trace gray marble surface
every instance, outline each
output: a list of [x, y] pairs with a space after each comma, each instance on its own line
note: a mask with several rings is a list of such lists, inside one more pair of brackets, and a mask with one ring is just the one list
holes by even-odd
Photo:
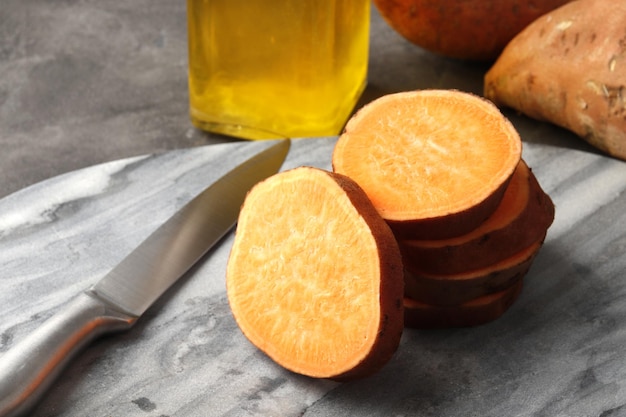
[[[232, 233], [139, 320], [131, 331], [100, 339], [74, 361], [31, 416], [155, 416], [495, 416], [626, 416], [626, 164], [597, 154], [544, 143], [524, 143], [524, 157], [556, 204], [556, 218], [543, 248], [526, 278], [522, 295], [504, 316], [489, 324], [473, 328], [423, 331], [406, 329], [398, 352], [382, 371], [367, 379], [346, 383], [310, 379], [284, 371], [247, 342], [231, 316], [225, 296], [224, 269], [232, 241]], [[240, 142], [194, 148], [120, 160], [65, 174], [16, 192], [0, 201], [0, 352], [8, 349], [80, 291], [94, 283], [175, 210], [227, 170], [268, 144], [261, 142]], [[295, 139], [284, 169], [307, 164], [328, 169], [335, 138]]]

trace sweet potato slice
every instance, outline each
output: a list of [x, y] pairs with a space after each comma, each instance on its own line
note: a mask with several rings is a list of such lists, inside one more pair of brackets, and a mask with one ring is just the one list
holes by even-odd
[[512, 256], [542, 238], [554, 219], [554, 206], [549, 196], [543, 191], [534, 175], [523, 160], [518, 166], [499, 206], [492, 216], [471, 232], [455, 238], [434, 240], [400, 240], [399, 244], [405, 264], [413, 265], [413, 268], [428, 274], [457, 274], [489, 266]]
[[502, 197], [509, 181], [521, 158], [521, 140], [513, 126], [492, 103], [471, 94], [453, 90], [423, 90], [391, 94], [380, 98], [366, 105], [349, 120], [333, 151], [332, 162], [334, 171], [349, 176], [363, 188], [383, 218], [387, 221], [398, 238], [427, 239], [449, 238], [467, 233], [476, 227], [494, 212]]
[[594, 146], [612, 156], [626, 160], [626, 2], [611, 0], [578, 0], [566, 4], [534, 21], [511, 41], [485, 76], [484, 95], [499, 106], [510, 107], [533, 118], [551, 122], [573, 132]]
[[414, 300], [434, 305], [448, 306], [461, 304], [476, 298], [503, 290], [523, 278], [529, 269], [543, 242], [543, 235], [539, 240], [509, 258], [487, 267], [471, 271], [452, 275], [442, 275], [428, 274], [415, 269], [411, 270], [405, 266], [405, 295]]
[[523, 287], [523, 280], [519, 280], [511, 286], [499, 292], [480, 297], [459, 305], [449, 306], [437, 306], [421, 302], [405, 297], [404, 302], [405, 326], [409, 328], [429, 329], [438, 328], [467, 327], [482, 325], [501, 317], [511, 306], [519, 296]]
[[339, 379], [357, 378], [370, 374], [384, 365], [397, 349], [403, 328], [403, 271], [399, 249], [390, 228], [379, 215], [361, 188], [353, 181], [345, 176], [310, 167], [300, 167], [274, 176], [256, 185], [247, 196], [240, 214], [235, 239], [228, 262], [226, 279], [228, 299], [236, 322], [247, 338], [276, 362], [291, 371], [313, 377]]

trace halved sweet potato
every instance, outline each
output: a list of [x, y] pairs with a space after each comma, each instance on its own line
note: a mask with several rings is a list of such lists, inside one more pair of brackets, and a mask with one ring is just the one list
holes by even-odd
[[460, 304], [485, 295], [503, 290], [522, 278], [528, 271], [543, 242], [543, 235], [539, 240], [509, 258], [484, 268], [452, 275], [443, 275], [429, 274], [415, 269], [411, 269], [405, 265], [405, 295], [414, 300], [434, 305], [448, 306]]
[[429, 329], [436, 328], [467, 327], [482, 325], [501, 317], [511, 306], [519, 296], [523, 287], [523, 280], [519, 280], [511, 286], [499, 292], [480, 297], [459, 305], [449, 306], [437, 306], [421, 302], [404, 297], [405, 326], [411, 328]]
[[543, 191], [534, 175], [523, 160], [518, 166], [499, 206], [492, 216], [475, 229], [464, 235], [455, 238], [434, 240], [400, 240], [399, 244], [403, 257], [404, 263], [415, 269], [427, 274], [457, 274], [486, 267], [514, 255], [543, 237], [554, 218], [554, 206], [549, 196]]
[[373, 206], [362, 189], [353, 181], [345, 176], [310, 167], [302, 167], [278, 174], [256, 185], [249, 193], [242, 207], [234, 242], [228, 263], [226, 280], [228, 299], [237, 324], [248, 339], [276, 362], [291, 371], [314, 377], [340, 379], [362, 377], [379, 369], [390, 359], [398, 346], [403, 328], [403, 274], [401, 256], [392, 232]]
[[454, 90], [423, 90], [386, 95], [368, 104], [349, 120], [334, 149], [332, 163], [334, 171], [349, 176], [363, 188], [381, 215], [400, 239], [439, 239], [462, 235], [474, 229], [495, 211], [521, 158], [521, 140], [514, 127], [491, 102], [474, 95]]

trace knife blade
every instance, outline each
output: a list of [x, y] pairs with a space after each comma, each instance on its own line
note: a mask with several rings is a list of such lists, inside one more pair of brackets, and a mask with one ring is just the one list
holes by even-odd
[[223, 176], [180, 209], [98, 282], [72, 300], [31, 334], [0, 356], [0, 417], [13, 417], [23, 415], [35, 405], [72, 358], [94, 339], [104, 334], [129, 329], [147, 309], [219, 241], [228, 233], [235, 224], [242, 204], [248, 191], [258, 182], [278, 172], [290, 148], [290, 140], [280, 141], [252, 157]]

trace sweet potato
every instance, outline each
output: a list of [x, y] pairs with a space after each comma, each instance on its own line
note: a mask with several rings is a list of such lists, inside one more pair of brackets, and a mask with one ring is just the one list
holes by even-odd
[[575, 0], [537, 19], [511, 41], [485, 76], [484, 95], [499, 106], [511, 107], [532, 118], [551, 122], [573, 132], [597, 148], [617, 158], [626, 159], [626, 2], [611, 0]]
[[498, 292], [480, 297], [459, 305], [447, 306], [437, 306], [421, 302], [405, 297], [404, 302], [405, 323], [406, 327], [423, 329], [478, 326], [494, 320], [502, 316], [511, 306], [519, 296], [523, 287], [523, 280], [519, 280], [510, 287]]
[[462, 235], [474, 229], [495, 211], [521, 158], [521, 141], [517, 131], [492, 103], [474, 95], [452, 90], [424, 90], [392, 94], [379, 98], [360, 109], [348, 122], [333, 151], [332, 162], [334, 171], [350, 177], [364, 189], [378, 211], [391, 227], [398, 239], [441, 239]]
[[455, 238], [434, 240], [400, 240], [399, 244], [405, 265], [413, 265], [413, 268], [428, 274], [457, 274], [485, 267], [510, 257], [543, 237], [554, 218], [554, 206], [550, 198], [542, 189], [537, 180], [524, 161], [520, 162], [499, 206], [493, 215], [475, 229], [464, 235]]
[[249, 193], [240, 212], [235, 238], [228, 262], [226, 279], [228, 300], [237, 324], [248, 339], [277, 363], [294, 372], [318, 378], [347, 379], [369, 375], [384, 365], [397, 349], [403, 328], [403, 272], [400, 252], [391, 230], [356, 183], [345, 176], [310, 167], [300, 167], [274, 176], [256, 185]]
[[405, 265], [405, 296], [418, 301], [434, 305], [440, 305], [445, 306], [462, 304], [472, 299], [503, 290], [519, 280], [527, 273], [535, 257], [542, 245], [545, 234], [540, 239], [506, 259], [485, 267], [456, 274], [443, 275], [439, 274], [430, 274]]
[[538, 17], [571, 0], [543, 0], [539, 1], [515, 0], [374, 0], [375, 5], [388, 24], [409, 41], [428, 50], [448, 57], [481, 61], [493, 61], [509, 41], [527, 25]]

